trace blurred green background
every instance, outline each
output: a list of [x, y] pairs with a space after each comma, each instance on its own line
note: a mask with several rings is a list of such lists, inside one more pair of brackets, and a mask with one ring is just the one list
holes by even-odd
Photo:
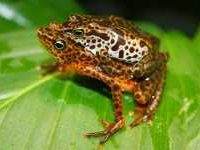
[[36, 1], [32, 0], [28, 0], [24, 1], [20, 0], [1, 0], [0, 3], [0, 32], [15, 31], [13, 30], [36, 28], [36, 27], [46, 25], [48, 22], [53, 21], [65, 21], [68, 15], [74, 13], [82, 13], [86, 11], [78, 5], [76, 1], [72, 0], [62, 0], [58, 1], [50, 0], [45, 0], [41, 1], [37, 0]]
[[[40, 64], [55, 62], [52, 58], [40, 44], [36, 35], [36, 31], [39, 26], [44, 26], [53, 21], [64, 22], [69, 15], [75, 13], [81, 14], [90, 13], [90, 11], [73, 0], [62, 0], [58, 1], [48, 0], [28, 0], [24, 1], [18, 0], [1, 0], [0, 3], [0, 150], [25, 150], [29, 149], [36, 150], [83, 150], [97, 149], [99, 138], [89, 139], [84, 138], [83, 134], [92, 131], [97, 131], [103, 128], [100, 119], [113, 120], [112, 104], [108, 96], [110, 93], [101, 83], [80, 77], [76, 79], [62, 79], [54, 75], [50, 75], [40, 79], [40, 72], [35, 69]], [[200, 73], [199, 69], [200, 63], [200, 30], [193, 34], [193, 38], [188, 38], [184, 33], [177, 30], [164, 31], [153, 22], [142, 22], [138, 19], [137, 24], [145, 30], [159, 37], [161, 41], [161, 50], [169, 51], [170, 57], [166, 84], [161, 103], [152, 125], [145, 124], [133, 129], [124, 128], [104, 145], [104, 149], [151, 150], [151, 149], [160, 150], [174, 150], [181, 149], [193, 150], [200, 149], [200, 96], [199, 92], [200, 88]], [[128, 115], [130, 111], [134, 109], [133, 97], [125, 94], [123, 98], [124, 100], [124, 115], [127, 120], [127, 125], [134, 119]]]

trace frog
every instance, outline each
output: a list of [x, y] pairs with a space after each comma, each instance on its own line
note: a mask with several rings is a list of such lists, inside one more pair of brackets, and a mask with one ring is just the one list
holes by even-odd
[[134, 118], [128, 127], [132, 128], [144, 123], [152, 122], [154, 116], [158, 107], [163, 91], [166, 78], [167, 68], [167, 64], [169, 57], [168, 52], [160, 52], [160, 40], [153, 35], [140, 29], [136, 24], [131, 21], [115, 15], [105, 16], [85, 15], [73, 14], [68, 17], [66, 22], [63, 23], [51, 22], [48, 26], [39, 28], [37, 32], [40, 41], [50, 54], [55, 58], [56, 62], [55, 64], [45, 65], [47, 72], [56, 71], [62, 74], [69, 74], [70, 72], [74, 72], [79, 75], [99, 80], [106, 84], [110, 88], [114, 112], [114, 122], [103, 120], [102, 121], [105, 130], [86, 133], [85, 136], [89, 138], [94, 137], [100, 137], [100, 141], [99, 144], [102, 145], [116, 133], [125, 126], [126, 121], [123, 112], [122, 96], [124, 92], [132, 93], [136, 104], [134, 111]]

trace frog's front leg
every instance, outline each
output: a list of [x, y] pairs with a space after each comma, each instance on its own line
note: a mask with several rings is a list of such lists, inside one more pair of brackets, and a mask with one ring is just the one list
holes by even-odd
[[123, 116], [122, 95], [122, 91], [118, 83], [110, 77], [103, 73], [96, 70], [99, 70], [92, 67], [80, 66], [78, 66], [74, 68], [76, 68], [76, 72], [79, 74], [84, 75], [95, 78], [102, 81], [108, 85], [111, 88], [113, 101], [114, 105], [115, 117], [115, 123], [112, 124], [106, 121], [104, 121], [104, 125], [106, 129], [102, 131], [97, 132], [89, 133], [86, 134], [87, 137], [100, 136], [102, 136], [102, 139], [100, 140], [100, 144], [102, 144], [106, 142], [109, 138], [121, 128], [124, 126], [125, 121]]
[[166, 72], [166, 64], [163, 64], [159, 69], [154, 72], [151, 76], [147, 78], [142, 81], [138, 82], [138, 86], [136, 83], [134, 91], [135, 98], [138, 103], [135, 110], [135, 117], [134, 121], [130, 124], [130, 127], [133, 127], [142, 123], [145, 122], [151, 121], [151, 120], [153, 117], [158, 105], [160, 101], [161, 95], [163, 88], [165, 80]]
[[42, 77], [52, 73], [58, 72], [59, 73], [62, 75], [68, 75], [74, 72], [75, 70], [73, 65], [71, 64], [60, 63], [57, 63], [53, 64], [43, 64], [38, 67], [38, 71], [39, 70], [41, 71], [41, 75]]
[[[84, 65], [80, 64], [58, 64], [60, 63], [53, 65], [46, 65], [42, 66], [44, 70], [45, 69], [46, 69], [48, 73], [57, 71], [60, 72], [67, 73], [65, 72], [75, 71], [76, 73], [98, 79], [98, 80], [102, 81], [108, 85], [111, 88], [113, 101], [114, 105], [115, 117], [115, 123], [112, 124], [106, 121], [103, 122], [104, 125], [106, 129], [102, 131], [97, 132], [89, 133], [86, 134], [87, 137], [98, 136], [102, 136], [102, 139], [100, 140], [100, 144], [102, 144], [106, 142], [109, 138], [121, 128], [123, 127], [125, 122], [124, 118], [122, 114], [123, 110], [122, 101], [122, 90], [119, 85], [119, 83], [114, 80], [110, 77], [102, 72], [100, 72], [99, 73], [98, 68]], [[50, 71], [50, 72], [48, 71], [49, 69]]]
[[56, 63], [54, 64], [43, 64], [38, 66], [37, 69], [42, 72], [41, 75], [41, 76], [45, 76], [52, 73], [57, 72], [65, 72], [67, 67], [66, 66], [65, 64]]
[[115, 122], [116, 123], [112, 124], [106, 121], [103, 121], [104, 126], [106, 129], [102, 131], [96, 132], [87, 133], [86, 135], [87, 137], [98, 136], [102, 136], [102, 139], [100, 140], [100, 144], [104, 144], [109, 138], [121, 128], [124, 126], [125, 121], [123, 116], [122, 115], [123, 106], [122, 108], [121, 90], [120, 92], [118, 85], [114, 85], [112, 86], [111, 87], [113, 97], [115, 114]]

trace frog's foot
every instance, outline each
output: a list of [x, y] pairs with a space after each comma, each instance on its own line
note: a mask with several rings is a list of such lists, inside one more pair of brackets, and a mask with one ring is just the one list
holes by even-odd
[[153, 112], [146, 112], [147, 108], [147, 106], [145, 105], [138, 104], [135, 110], [135, 118], [134, 120], [129, 126], [132, 128], [143, 123], [150, 122], [151, 122], [152, 119], [154, 114]]
[[103, 124], [106, 129], [101, 131], [95, 132], [91, 132], [84, 135], [89, 138], [92, 137], [97, 137], [102, 136], [102, 137], [99, 144], [101, 144], [99, 145], [103, 144], [113, 135], [120, 129], [124, 126], [125, 122], [125, 120], [123, 119], [119, 121], [114, 124], [112, 124], [106, 121], [103, 121]]

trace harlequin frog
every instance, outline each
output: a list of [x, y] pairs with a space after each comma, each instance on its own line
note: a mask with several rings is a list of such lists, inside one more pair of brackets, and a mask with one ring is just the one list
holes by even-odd
[[137, 105], [135, 109], [135, 120], [130, 124], [130, 128], [145, 122], [151, 121], [159, 103], [165, 80], [166, 72], [166, 65], [168, 58], [168, 54], [163, 52], [159, 52], [159, 40], [155, 37], [143, 31], [131, 22], [116, 16], [103, 17], [84, 15], [73, 15], [68, 18], [68, 21], [62, 24], [56, 23], [52, 23], [48, 26], [38, 30], [38, 35], [41, 42], [55, 58], [58, 64], [47, 67], [64, 73], [69, 73], [70, 71], [74, 71], [78, 74], [98, 79], [108, 85], [111, 90], [115, 114], [115, 122], [111, 123], [107, 121], [103, 121], [103, 123], [105, 130], [86, 134], [86, 137], [101, 136], [100, 144], [104, 143], [125, 124], [125, 120], [123, 114], [122, 93], [126, 91], [133, 93]]

